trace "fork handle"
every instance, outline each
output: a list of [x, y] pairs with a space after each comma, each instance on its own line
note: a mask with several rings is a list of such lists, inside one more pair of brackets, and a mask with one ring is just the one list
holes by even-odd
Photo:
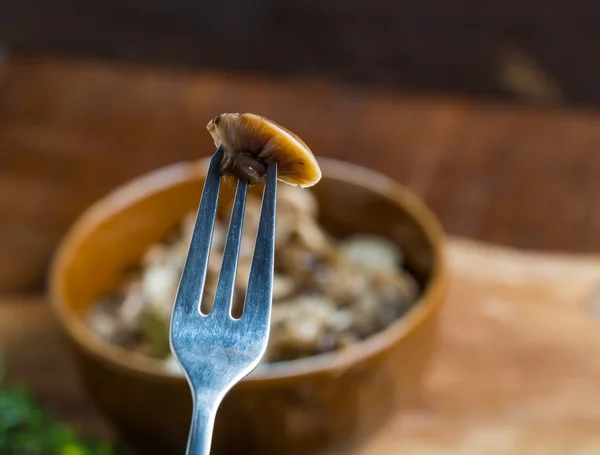
[[214, 423], [218, 406], [221, 400], [215, 396], [200, 393], [195, 396], [191, 426], [186, 455], [209, 455], [211, 446]]

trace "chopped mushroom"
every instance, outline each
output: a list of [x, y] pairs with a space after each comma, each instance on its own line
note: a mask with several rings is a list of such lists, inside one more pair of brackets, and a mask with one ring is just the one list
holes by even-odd
[[312, 192], [296, 187], [286, 185], [278, 189], [278, 212], [284, 211], [295, 214], [305, 215], [312, 219], [316, 219], [318, 215], [318, 203], [316, 198]]
[[273, 307], [271, 331], [271, 336], [278, 340], [278, 344], [268, 351], [268, 357], [277, 360], [289, 360], [315, 353], [327, 351], [334, 347], [334, 339], [329, 329], [330, 321], [335, 312], [334, 302], [329, 299], [317, 296], [306, 296], [297, 298]]
[[207, 125], [207, 129], [213, 138], [216, 147], [224, 146], [224, 154], [221, 166], [221, 172], [230, 184], [238, 178], [246, 181], [251, 185], [256, 184], [264, 179], [269, 164], [274, 162], [278, 163], [278, 179], [288, 184], [303, 187], [309, 187], [315, 185], [321, 178], [321, 170], [310, 148], [295, 134], [267, 118], [252, 113], [224, 113], [213, 118]]
[[419, 289], [416, 281], [411, 275], [394, 273], [392, 270], [385, 272], [379, 272], [373, 275], [371, 279], [371, 288], [381, 302], [386, 305], [396, 305], [401, 302], [404, 309], [407, 309], [412, 302], [417, 298]]
[[292, 277], [284, 275], [278, 274], [274, 274], [273, 285], [273, 299], [275, 302], [283, 300], [293, 295], [297, 288], [298, 284], [296, 280]]
[[402, 257], [396, 245], [392, 242], [386, 239], [379, 237], [364, 235], [356, 235], [344, 241], [341, 246], [341, 250], [347, 261], [360, 267], [368, 269], [372, 271], [383, 271], [396, 270], [401, 265]]

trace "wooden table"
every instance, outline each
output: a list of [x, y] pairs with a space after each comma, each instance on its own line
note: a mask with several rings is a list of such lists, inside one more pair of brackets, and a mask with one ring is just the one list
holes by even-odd
[[[579, 253], [600, 251], [600, 114], [592, 112], [520, 109], [506, 105], [475, 104], [461, 99], [422, 98], [396, 92], [375, 91], [335, 85], [319, 80], [271, 80], [258, 77], [114, 67], [101, 63], [18, 58], [0, 67], [0, 293], [0, 341], [9, 355], [9, 380], [28, 383], [47, 406], [79, 428], [103, 434], [110, 430], [94, 412], [80, 390], [47, 303], [39, 293], [53, 249], [74, 218], [94, 200], [135, 175], [175, 161], [206, 156], [214, 150], [204, 125], [213, 115], [225, 111], [254, 111], [274, 118], [304, 137], [318, 155], [348, 160], [382, 171], [410, 187], [434, 209], [449, 233], [520, 248], [558, 249]], [[427, 382], [425, 407], [395, 418], [364, 450], [364, 455], [428, 454], [555, 455], [597, 453], [600, 449], [600, 329], [589, 303], [600, 283], [600, 262], [595, 258], [520, 252], [454, 239], [449, 246], [453, 280], [443, 317], [441, 350]]]
[[[361, 451], [359, 455], [396, 455], [402, 453], [414, 455], [590, 455], [600, 451], [600, 297], [600, 258], [526, 253], [453, 238], [449, 246], [449, 260], [452, 273], [450, 290], [442, 316], [440, 349], [426, 382], [423, 407], [398, 415]], [[9, 380], [20, 380], [31, 386], [44, 404], [80, 429], [106, 435], [109, 429], [89, 405], [78, 384], [70, 358], [65, 352], [57, 326], [44, 299], [15, 297], [0, 300], [0, 344], [6, 345], [9, 358]]]

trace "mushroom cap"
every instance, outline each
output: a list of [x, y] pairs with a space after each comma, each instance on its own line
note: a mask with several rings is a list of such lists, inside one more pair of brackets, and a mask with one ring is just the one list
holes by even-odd
[[[213, 118], [207, 125], [207, 129], [213, 138], [216, 147], [223, 145], [225, 152], [224, 159], [248, 158], [252, 157], [260, 163], [266, 166], [275, 161], [278, 165], [278, 180], [294, 186], [310, 187], [318, 183], [322, 175], [317, 161], [309, 147], [295, 134], [273, 121], [259, 115], [248, 113], [225, 113]], [[247, 166], [247, 160], [238, 159], [239, 166]]]

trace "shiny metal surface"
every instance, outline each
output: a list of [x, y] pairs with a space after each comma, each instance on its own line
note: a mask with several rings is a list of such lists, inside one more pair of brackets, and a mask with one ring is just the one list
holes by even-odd
[[186, 374], [193, 396], [194, 408], [187, 451], [188, 455], [209, 455], [214, 421], [219, 404], [230, 389], [256, 367], [266, 350], [270, 323], [274, 262], [274, 248], [277, 178], [277, 164], [269, 165], [263, 197], [261, 213], [245, 304], [242, 316], [238, 320], [231, 316], [233, 289], [238, 260], [247, 188], [247, 182], [238, 182], [214, 305], [209, 314], [203, 314], [200, 309], [215, 221], [220, 184], [219, 166], [224, 152], [220, 147], [211, 160], [200, 204], [190, 247], [180, 283], [172, 316], [170, 338], [172, 351]]

